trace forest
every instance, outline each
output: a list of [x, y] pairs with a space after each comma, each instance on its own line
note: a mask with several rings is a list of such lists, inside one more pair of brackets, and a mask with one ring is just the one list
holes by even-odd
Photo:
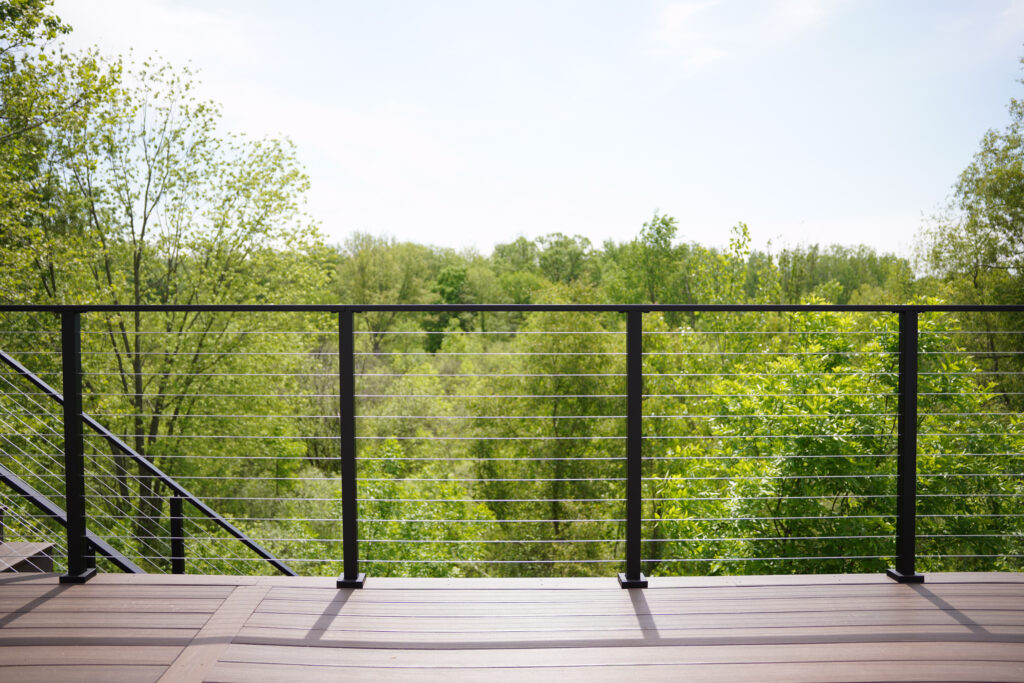
[[[922, 224], [913, 257], [879, 253], [870, 247], [809, 244], [766, 251], [752, 248], [748, 226], [739, 221], [721, 236], [691, 233], [675, 218], [655, 210], [628, 241], [593, 244], [584, 236], [555, 233], [496, 245], [490, 254], [405, 242], [363, 231], [332, 245], [303, 206], [309, 182], [293, 147], [285, 138], [248, 139], [223, 129], [218, 104], [198, 98], [193, 73], [160, 60], [64, 52], [56, 39], [70, 30], [42, 0], [0, 0], [0, 304], [263, 304], [1022, 304], [1024, 287], [1024, 100], [1010, 100], [1008, 122], [989, 131], [952, 187], [950, 203]], [[374, 312], [354, 316], [361, 570], [371, 575], [453, 576], [612, 575], [622, 565], [624, 532], [625, 316], [612, 312]], [[894, 314], [831, 310], [814, 312], [649, 313], [644, 316], [644, 572], [649, 575], [882, 571], [892, 563], [895, 527], [897, 319]], [[89, 312], [82, 319], [84, 410], [301, 574], [337, 575], [341, 561], [337, 317], [323, 313]], [[1020, 570], [1024, 564], [1024, 417], [1024, 313], [922, 313], [919, 322], [918, 554], [921, 570]], [[147, 571], [170, 571], [169, 492], [161, 482], [87, 430], [89, 525]], [[60, 504], [63, 500], [60, 410], [5, 367], [0, 377], [0, 448], [5, 466]], [[59, 319], [49, 313], [0, 312], [0, 348], [57, 389], [61, 381]], [[186, 509], [187, 572], [266, 573], [274, 571], [194, 511]], [[8, 533], [32, 538], [50, 527], [5, 490]]]

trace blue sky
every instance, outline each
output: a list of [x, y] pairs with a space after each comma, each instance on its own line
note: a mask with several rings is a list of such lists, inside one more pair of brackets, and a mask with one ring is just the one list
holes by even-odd
[[200, 72], [205, 94], [223, 103], [226, 128], [253, 135], [282, 134], [294, 140], [312, 181], [308, 209], [333, 242], [356, 230], [488, 253], [494, 243], [555, 232], [587, 235], [594, 242], [630, 240], [656, 209], [679, 218], [681, 239], [724, 245], [731, 225], [747, 222], [756, 244], [859, 243], [908, 254], [921, 223], [941, 208], [986, 129], [1005, 125], [1008, 98], [1024, 96], [1019, 59], [1024, 55], [1024, 0], [956, 2], [711, 0], [675, 2], [387, 2], [259, 2], [251, 0], [55, 0], [56, 12], [75, 28], [70, 46], [98, 45], [105, 52], [159, 53], [174, 63], [191, 62]]

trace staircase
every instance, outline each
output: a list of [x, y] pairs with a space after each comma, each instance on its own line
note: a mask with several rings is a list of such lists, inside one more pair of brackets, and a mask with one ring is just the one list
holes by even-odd
[[53, 571], [53, 554], [54, 544], [46, 542], [7, 542], [4, 537], [4, 520], [6, 509], [0, 506], [0, 573], [42, 572], [47, 573]]

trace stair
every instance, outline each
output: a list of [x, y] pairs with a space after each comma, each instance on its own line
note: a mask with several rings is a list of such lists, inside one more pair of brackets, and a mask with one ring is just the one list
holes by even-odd
[[54, 544], [43, 542], [1, 542], [0, 547], [0, 573], [5, 572], [40, 572], [47, 573], [53, 571], [53, 550]]

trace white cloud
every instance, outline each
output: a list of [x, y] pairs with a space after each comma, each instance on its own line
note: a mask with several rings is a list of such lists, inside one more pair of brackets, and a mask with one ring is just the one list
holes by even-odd
[[104, 52], [110, 54], [125, 53], [131, 49], [144, 56], [156, 52], [177, 63], [192, 61], [198, 65], [254, 63], [264, 56], [244, 23], [252, 18], [243, 19], [229, 11], [218, 12], [207, 8], [189, 7], [169, 0], [59, 0], [55, 4], [56, 13], [75, 29], [64, 41], [71, 47], [78, 48], [99, 44]]
[[665, 5], [659, 15], [652, 37], [655, 52], [659, 57], [674, 62], [685, 73], [693, 73], [720, 62], [747, 58], [787, 44], [821, 27], [838, 6], [836, 2], [827, 3], [822, 0], [774, 0], [754, 3], [717, 0], [681, 0]]

